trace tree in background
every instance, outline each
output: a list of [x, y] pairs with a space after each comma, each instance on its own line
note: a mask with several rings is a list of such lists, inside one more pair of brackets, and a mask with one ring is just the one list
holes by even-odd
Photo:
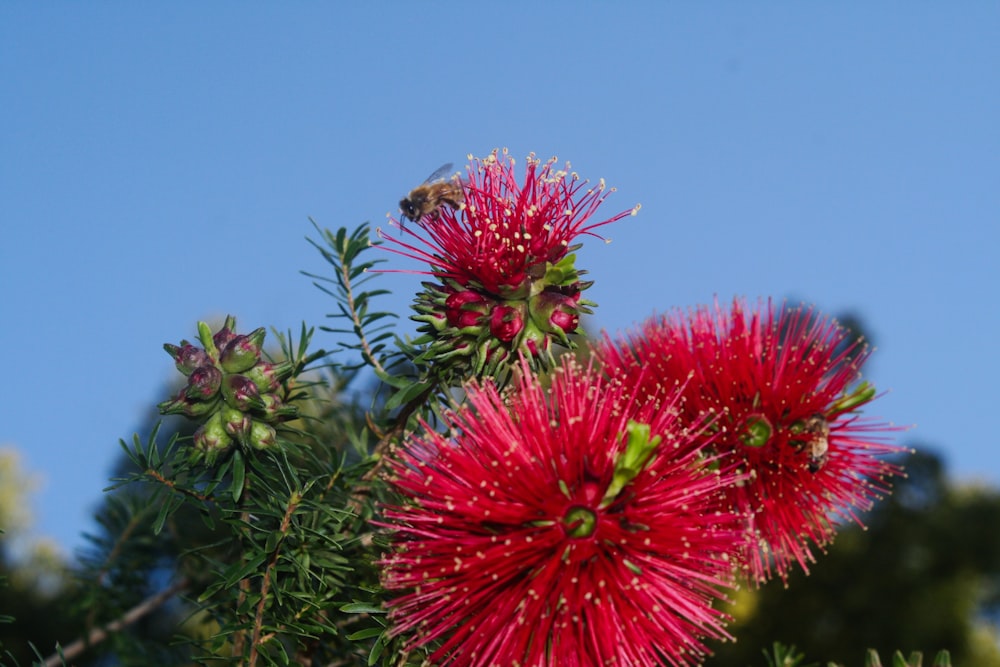
[[793, 572], [786, 586], [779, 580], [740, 595], [733, 632], [740, 639], [735, 643], [713, 646], [718, 655], [708, 663], [714, 667], [738, 667], [760, 664], [760, 647], [774, 640], [797, 646], [808, 657], [835, 661], [847, 665], [860, 664], [862, 648], [874, 648], [884, 655], [896, 650], [922, 650], [926, 655], [947, 647], [956, 665], [991, 667], [1000, 666], [1000, 640], [995, 623], [1000, 604], [1000, 491], [976, 485], [949, 483], [941, 459], [928, 447], [918, 446], [914, 455], [907, 458], [907, 477], [899, 481], [893, 494], [864, 517], [866, 528], [851, 525], [841, 530], [832, 546], [810, 568], [810, 573]]
[[36, 487], [37, 480], [24, 469], [14, 447], [5, 447], [0, 450], [0, 527], [4, 532], [0, 533], [0, 664], [5, 664], [5, 658], [13, 663], [27, 664], [35, 655], [30, 645], [41, 647], [51, 646], [54, 638], [75, 635], [81, 628], [67, 612], [74, 588], [66, 565], [52, 542], [31, 534], [30, 495]]

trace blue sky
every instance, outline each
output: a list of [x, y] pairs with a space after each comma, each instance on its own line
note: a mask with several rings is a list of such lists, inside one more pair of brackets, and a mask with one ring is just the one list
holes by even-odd
[[[234, 313], [243, 327], [321, 325], [333, 304], [298, 273], [326, 268], [304, 237], [313, 233], [308, 216], [327, 227], [383, 222], [403, 194], [441, 164], [507, 146], [513, 155], [560, 156], [584, 176], [619, 188], [606, 204], [608, 214], [642, 203], [641, 214], [607, 229], [613, 244], [588, 243], [577, 265], [590, 271], [596, 326], [616, 331], [659, 311], [739, 296], [802, 299], [831, 314], [851, 312], [863, 317], [877, 346], [867, 376], [887, 392], [868, 413], [912, 428], [900, 442], [942, 450], [955, 477], [1000, 483], [1000, 449], [992, 420], [997, 401], [1000, 261], [1000, 3], [880, 3], [436, 3], [0, 3], [0, 341], [6, 376], [0, 388], [0, 444], [19, 447], [28, 468], [46, 480], [33, 505], [40, 530], [70, 549], [79, 546], [118, 452], [117, 441], [138, 428], [174, 371], [161, 344], [194, 337], [195, 321]], [[403, 313], [419, 284], [416, 275], [386, 275], [383, 286], [396, 291], [382, 306]]]

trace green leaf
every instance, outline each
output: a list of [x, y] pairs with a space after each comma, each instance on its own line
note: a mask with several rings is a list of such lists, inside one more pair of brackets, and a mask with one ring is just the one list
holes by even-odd
[[167, 496], [160, 505], [159, 511], [152, 527], [153, 533], [159, 536], [167, 519], [183, 502], [182, 498], [175, 496]]
[[356, 641], [366, 639], [380, 635], [384, 630], [378, 627], [373, 627], [371, 628], [367, 628], [351, 634], [347, 636], [347, 639], [351, 641]]
[[246, 471], [245, 459], [241, 451], [237, 449], [232, 458], [232, 493], [234, 502], [239, 502], [242, 496], [244, 488]]
[[385, 409], [391, 410], [411, 402], [423, 393], [431, 390], [434, 386], [434, 382], [430, 381], [424, 381], [420, 382], [415, 382], [397, 392], [386, 402]]
[[252, 555], [244, 564], [237, 564], [227, 569], [223, 574], [223, 587], [229, 587], [234, 586], [243, 580], [258, 572], [267, 558], [267, 554], [263, 553], [258, 553]]
[[373, 644], [372, 649], [369, 655], [367, 664], [370, 666], [375, 664], [384, 650], [387, 642], [385, 635], [383, 634]]
[[339, 611], [350, 614], [358, 614], [362, 613], [373, 614], [384, 614], [386, 611], [379, 606], [364, 602], [352, 602], [344, 605], [339, 608]]

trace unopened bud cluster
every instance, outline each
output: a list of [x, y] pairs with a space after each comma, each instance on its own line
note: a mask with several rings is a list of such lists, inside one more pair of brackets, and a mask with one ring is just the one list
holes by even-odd
[[185, 340], [178, 345], [165, 344], [164, 348], [172, 357], [178, 370], [188, 378], [186, 386], [173, 398], [157, 405], [162, 414], [179, 414], [203, 422], [194, 435], [195, 456], [204, 458], [211, 465], [220, 454], [237, 444], [245, 448], [266, 449], [277, 444], [275, 424], [297, 417], [298, 411], [295, 406], [284, 403], [280, 396], [284, 382], [293, 372], [292, 362], [271, 363], [262, 359], [262, 346], [266, 333], [263, 327], [245, 335], [235, 333], [235, 318], [229, 315], [221, 329], [213, 334], [207, 324], [199, 322], [199, 347]]
[[553, 340], [568, 348], [572, 347], [570, 335], [578, 333], [581, 315], [591, 312], [581, 294], [592, 283], [580, 281], [573, 264], [575, 257], [571, 253], [555, 265], [547, 264], [537, 277], [528, 275], [518, 289], [504, 290], [503, 297], [475, 286], [447, 279], [442, 285], [424, 281], [424, 289], [417, 296], [412, 319], [422, 323], [418, 330], [426, 336], [418, 342], [430, 343], [419, 359], [432, 360], [441, 374], [493, 376], [516, 360], [519, 352], [544, 366], [549, 358]]

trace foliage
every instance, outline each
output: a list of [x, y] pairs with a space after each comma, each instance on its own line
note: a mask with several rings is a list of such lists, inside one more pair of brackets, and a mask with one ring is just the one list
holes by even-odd
[[[47, 635], [78, 638], [58, 646], [44, 664], [186, 665], [191, 664], [291, 665], [666, 664], [685, 667], [701, 660], [707, 638], [728, 636], [720, 600], [737, 597], [736, 644], [724, 644], [710, 665], [748, 664], [754, 660], [732, 649], [793, 638], [803, 651], [777, 643], [763, 653], [769, 667], [805, 667], [806, 653], [845, 663], [869, 646], [868, 666], [879, 667], [878, 653], [904, 646], [948, 646], [958, 658], [978, 659], [968, 618], [1000, 604], [996, 575], [1000, 537], [968, 529], [972, 521], [996, 522], [996, 502], [981, 495], [951, 496], [931, 458], [920, 458], [897, 495], [864, 518], [870, 531], [837, 523], [867, 511], [902, 468], [881, 456], [898, 449], [883, 436], [892, 429], [859, 414], [878, 393], [859, 376], [867, 354], [842, 325], [813, 311], [776, 311], [770, 302], [692, 311], [690, 319], [664, 320], [602, 352], [589, 345], [579, 320], [596, 305], [580, 296], [591, 284], [576, 265], [577, 239], [638, 211], [638, 206], [603, 220], [590, 219], [611, 191], [529, 156], [524, 184], [514, 177], [514, 161], [498, 153], [470, 163], [468, 179], [447, 182], [448, 197], [424, 208], [388, 249], [429, 263], [414, 306], [419, 338], [403, 340], [395, 335], [396, 314], [377, 309], [376, 268], [369, 228], [322, 230], [312, 244], [331, 267], [329, 274], [306, 274], [336, 305], [323, 334], [337, 338], [335, 350], [313, 349], [314, 329], [273, 334], [279, 349], [267, 351], [264, 327], [242, 335], [231, 316], [216, 329], [199, 322], [196, 341], [164, 345], [185, 381], [159, 411], [191, 420], [185, 424], [164, 422], [121, 444], [125, 459], [98, 515], [99, 526], [59, 602], [72, 601], [71, 623]], [[814, 549], [825, 549], [835, 533], [840, 535], [805, 580]], [[921, 656], [893, 657], [893, 667], [919, 667]], [[755, 586], [776, 575], [786, 590]], [[578, 361], [558, 355], [580, 347]]]

